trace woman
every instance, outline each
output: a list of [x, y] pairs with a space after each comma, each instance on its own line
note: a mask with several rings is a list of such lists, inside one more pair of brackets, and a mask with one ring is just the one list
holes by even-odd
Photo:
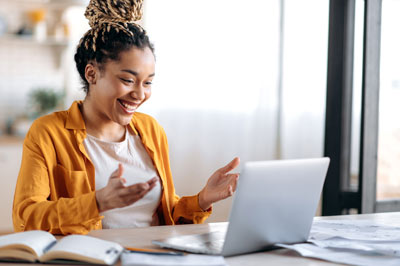
[[86, 97], [83, 102], [74, 102], [69, 110], [59, 112], [40, 118], [34, 122], [25, 139], [21, 167], [16, 187], [13, 208], [13, 220], [15, 231], [39, 229], [48, 231], [54, 234], [84, 234], [94, 229], [159, 225], [157, 224], [202, 223], [211, 214], [212, 204], [233, 195], [239, 175], [228, 173], [239, 164], [239, 159], [235, 157], [229, 164], [218, 170], [210, 177], [206, 185], [197, 195], [179, 198], [175, 193], [169, 162], [167, 139], [161, 126], [152, 117], [135, 111], [151, 96], [151, 84], [155, 74], [155, 63], [154, 50], [145, 31], [138, 25], [132, 22], [141, 19], [142, 1], [122, 0], [91, 0], [85, 14], [89, 21], [91, 28], [83, 37], [78, 45], [75, 60], [78, 71], [83, 81]]

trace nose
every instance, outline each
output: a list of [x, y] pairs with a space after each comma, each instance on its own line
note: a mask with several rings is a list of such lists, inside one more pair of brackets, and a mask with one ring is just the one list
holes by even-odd
[[131, 97], [137, 100], [142, 101], [145, 99], [145, 89], [140, 82], [139, 84], [138, 82], [134, 88], [131, 93]]

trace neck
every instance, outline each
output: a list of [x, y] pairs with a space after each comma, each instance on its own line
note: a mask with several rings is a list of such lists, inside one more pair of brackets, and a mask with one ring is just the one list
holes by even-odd
[[111, 120], [93, 105], [93, 104], [90, 100], [86, 98], [83, 102], [80, 109], [81, 109], [82, 115], [85, 123], [87, 134], [91, 135], [102, 140], [107, 141], [118, 142], [124, 139], [126, 129], [125, 126], [119, 124]]

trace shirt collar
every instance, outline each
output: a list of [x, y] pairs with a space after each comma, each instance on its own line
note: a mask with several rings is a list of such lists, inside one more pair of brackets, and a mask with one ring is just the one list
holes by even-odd
[[82, 114], [79, 107], [82, 103], [82, 101], [74, 101], [71, 106], [68, 110], [67, 113], [67, 117], [65, 127], [68, 129], [86, 129]]
[[[67, 117], [65, 127], [66, 129], [85, 130], [86, 130], [86, 128], [82, 114], [80, 108], [82, 101], [74, 101], [71, 106], [68, 110], [67, 113]], [[138, 132], [135, 127], [135, 117], [134, 115], [129, 125], [131, 127], [132, 131], [135, 135], [138, 135]]]

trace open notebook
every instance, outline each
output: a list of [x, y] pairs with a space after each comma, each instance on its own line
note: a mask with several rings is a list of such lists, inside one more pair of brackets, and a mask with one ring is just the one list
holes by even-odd
[[0, 236], [0, 261], [19, 261], [61, 263], [77, 262], [84, 263], [111, 265], [116, 262], [123, 250], [122, 246], [116, 243], [88, 236], [78, 235], [71, 235], [63, 237], [61, 240], [57, 241], [53, 235], [45, 231], [33, 230], [35, 231], [29, 231]]

